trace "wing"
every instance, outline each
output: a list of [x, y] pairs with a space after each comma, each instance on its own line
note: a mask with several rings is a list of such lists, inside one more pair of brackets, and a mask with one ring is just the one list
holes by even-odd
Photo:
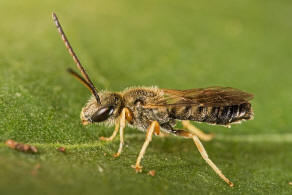
[[201, 88], [196, 89], [182, 90], [162, 89], [164, 93], [163, 98], [156, 102], [146, 106], [147, 107], [173, 106], [193, 105], [204, 106], [224, 106], [239, 105], [247, 102], [252, 99], [253, 99], [253, 95], [240, 90], [228, 87], [219, 87], [215, 87]]

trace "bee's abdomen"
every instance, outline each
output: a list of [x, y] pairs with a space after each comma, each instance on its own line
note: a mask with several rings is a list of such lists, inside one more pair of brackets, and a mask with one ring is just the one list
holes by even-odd
[[253, 118], [253, 112], [250, 103], [247, 102], [239, 105], [217, 107], [191, 106], [179, 107], [173, 107], [171, 108], [169, 113], [171, 118], [173, 118], [181, 120], [190, 120], [194, 121], [210, 123], [210, 124], [227, 125], [233, 123], [239, 122], [243, 120], [249, 120]]

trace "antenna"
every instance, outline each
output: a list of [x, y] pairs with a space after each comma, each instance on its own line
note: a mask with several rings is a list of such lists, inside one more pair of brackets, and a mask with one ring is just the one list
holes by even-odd
[[89, 77], [81, 63], [74, 51], [66, 36], [58, 19], [57, 15], [53, 12], [52, 15], [52, 17], [63, 40], [65, 45], [77, 66], [81, 73], [84, 78], [83, 78], [71, 69], [68, 70], [69, 74], [70, 73], [78, 79], [90, 90], [95, 97], [98, 103], [100, 104], [100, 97], [99, 97], [96, 89]]

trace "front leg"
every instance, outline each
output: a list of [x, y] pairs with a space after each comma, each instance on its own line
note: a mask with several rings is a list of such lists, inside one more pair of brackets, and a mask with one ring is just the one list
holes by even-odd
[[120, 121], [119, 118], [116, 122], [115, 127], [115, 129], [113, 133], [110, 137], [100, 137], [99, 139], [103, 141], [112, 141], [116, 136], [119, 129], [119, 125]]
[[142, 166], [140, 164], [143, 157], [150, 142], [151, 142], [153, 133], [154, 131], [158, 133], [159, 135], [160, 128], [159, 123], [157, 121], [153, 121], [147, 130], [146, 137], [145, 141], [140, 152], [135, 165], [131, 165], [133, 166], [131, 167], [135, 169], [137, 173], [140, 172], [142, 172]]
[[122, 114], [121, 112], [119, 123], [120, 121], [120, 143], [118, 151], [115, 155], [114, 153], [114, 157], [118, 157], [121, 153], [123, 148], [124, 142], [124, 129], [126, 125], [126, 115], [129, 115], [130, 111], [129, 112], [128, 108], [124, 108], [122, 111]]

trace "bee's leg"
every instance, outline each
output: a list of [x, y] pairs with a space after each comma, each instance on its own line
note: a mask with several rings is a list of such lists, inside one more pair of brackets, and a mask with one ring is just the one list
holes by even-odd
[[126, 125], [126, 114], [130, 112], [129, 111], [127, 108], [124, 108], [122, 111], [122, 112], [120, 116], [120, 121], [119, 119], [120, 124], [119, 127], [120, 125], [119, 131], [120, 129], [120, 143], [118, 151], [115, 155], [114, 153], [114, 157], [118, 157], [121, 154], [124, 142], [124, 129]]
[[221, 171], [209, 158], [207, 153], [199, 139], [196, 135], [193, 135], [192, 138], [200, 153], [203, 158], [219, 176], [220, 177], [228, 184], [229, 184], [230, 187], [233, 187], [234, 185], [229, 179], [225, 177]]
[[220, 177], [231, 187], [235, 186], [234, 185], [229, 179], [225, 177], [221, 171], [209, 158], [207, 153], [197, 135], [187, 132], [183, 130], [174, 130], [173, 133], [175, 133], [177, 135], [189, 138], [192, 138], [196, 146], [202, 157], [207, 163], [219, 176]]
[[112, 141], [116, 136], [119, 129], [119, 126], [120, 120], [117, 120], [115, 125], [115, 129], [113, 133], [110, 137], [100, 137], [99, 139], [103, 141]]
[[155, 134], [155, 135], [163, 138], [164, 137], [166, 137], [170, 135], [171, 134], [167, 133], [160, 131], [160, 133], [159, 134]]
[[207, 134], [202, 131], [190, 123], [190, 121], [182, 121], [182, 123], [183, 127], [190, 131], [192, 133], [198, 136], [201, 140], [205, 141], [209, 141], [213, 139], [214, 135], [212, 134]]
[[158, 122], [157, 121], [153, 121], [147, 130], [146, 137], [145, 141], [140, 152], [135, 165], [131, 165], [133, 166], [131, 167], [135, 169], [137, 173], [140, 172], [142, 172], [142, 166], [140, 164], [141, 161], [151, 140], [152, 140], [152, 136], [154, 131], [157, 132], [159, 132], [160, 127]]

